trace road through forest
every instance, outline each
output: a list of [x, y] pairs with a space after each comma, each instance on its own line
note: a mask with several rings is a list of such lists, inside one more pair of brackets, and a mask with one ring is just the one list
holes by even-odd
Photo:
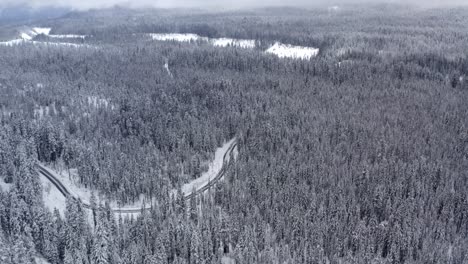
[[[198, 188], [195, 192], [191, 193], [185, 195], [184, 199], [188, 201], [195, 195], [201, 194], [216, 184], [225, 174], [226, 170], [230, 163], [230, 157], [237, 145], [237, 141], [234, 140], [224, 154], [223, 159], [223, 164], [221, 168], [214, 178], [209, 180], [202, 186]], [[67, 188], [54, 174], [49, 171], [50, 169], [39, 163], [36, 163], [36, 167], [38, 172], [49, 180], [66, 198], [79, 199], [81, 198], [73, 195]], [[141, 212], [142, 208], [111, 208], [114, 213], [137, 213]], [[81, 202], [84, 208], [91, 209], [91, 207], [89, 204]], [[148, 207], [143, 208], [145, 210], [151, 209], [151, 206], [146, 206]]]

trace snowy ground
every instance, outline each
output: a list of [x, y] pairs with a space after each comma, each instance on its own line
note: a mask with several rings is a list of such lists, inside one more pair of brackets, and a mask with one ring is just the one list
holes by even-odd
[[87, 35], [83, 35], [67, 34], [63, 35], [49, 34], [48, 36], [52, 38], [66, 39], [70, 39], [77, 38], [84, 39], [88, 36]]
[[6, 192], [9, 191], [12, 185], [13, 184], [5, 183], [3, 178], [0, 178], [0, 189], [1, 187], [2, 191]]
[[45, 206], [52, 212], [53, 212], [55, 208], [59, 211], [62, 217], [64, 217], [64, 214], [66, 206], [66, 199], [63, 195], [46, 177], [41, 174], [39, 174], [41, 185], [42, 183], [43, 191], [43, 198]]
[[50, 264], [48, 261], [41, 257], [35, 257], [34, 259], [36, 264]]
[[223, 47], [232, 46], [251, 49], [255, 48], [256, 44], [255, 45], [255, 40], [236, 39], [228, 38], [219, 38], [217, 39], [212, 39], [212, 44], [215, 46]]
[[26, 40], [31, 40], [36, 36], [40, 34], [48, 35], [50, 33], [51, 29], [52, 28], [44, 28], [38, 27], [34, 27], [30, 30], [27, 30], [22, 32], [20, 35], [21, 39]]
[[9, 47], [27, 43], [31, 43], [35, 45], [59, 46], [70, 47], [85, 47], [89, 45], [71, 43], [49, 42], [33, 41], [32, 39], [38, 35], [43, 34], [53, 38], [62, 38], [60, 39], [69, 38], [83, 38], [87, 37], [83, 35], [49, 35], [51, 28], [32, 27], [34, 28], [24, 31], [20, 33], [20, 37], [21, 38], [3, 42], [0, 42], [0, 46], [9, 46]]
[[[190, 34], [169, 33], [165, 34], [148, 34], [153, 40], [166, 41], [187, 42], [200, 41], [207, 42], [215, 46], [220, 47], [228, 47], [228, 46], [244, 48], [248, 49], [252, 49], [256, 47], [255, 40], [242, 39], [224, 38], [209, 38], [200, 36], [196, 34]], [[276, 55], [281, 58], [308, 59], [315, 57], [319, 53], [319, 49], [310, 47], [296, 46], [277, 42], [264, 52]]]
[[50, 34], [51, 28], [34, 27], [30, 30], [27, 30], [22, 32], [20, 35], [22, 39], [26, 40], [30, 40], [34, 38], [36, 36], [40, 34], [43, 34], [49, 37], [54, 38], [59, 38], [63, 39], [70, 38], [79, 38], [83, 39], [87, 37], [87, 35], [66, 34]]
[[154, 33], [156, 34], [148, 34], [153, 40], [166, 41], [188, 42], [195, 41], [202, 41], [210, 43], [215, 46], [220, 47], [226, 47], [231, 46], [243, 48], [255, 48], [255, 40], [236, 39], [230, 38], [209, 38], [200, 36], [196, 34], [188, 34], [190, 33], [184, 34], [174, 33], [160, 34]]
[[276, 43], [264, 52], [269, 53], [270, 53], [275, 55], [281, 58], [307, 59], [309, 59], [318, 55], [319, 51], [319, 49], [315, 48], [298, 46], [294, 46], [277, 42]]
[[[185, 196], [191, 194], [194, 188], [197, 190], [204, 186], [219, 173], [223, 165], [223, 158], [226, 152], [236, 139], [232, 139], [216, 150], [214, 160], [209, 165], [208, 171], [202, 174], [202, 176], [182, 186], [182, 190]], [[61, 171], [57, 172], [51, 169], [48, 169], [68, 190], [73, 196], [81, 199], [85, 204], [89, 204], [91, 195], [91, 191], [75, 182], [74, 179], [77, 173], [76, 169], [71, 169], [70, 172], [66, 171]], [[63, 216], [65, 209], [65, 198], [58, 190], [45, 176], [41, 175], [40, 177], [44, 192], [44, 201], [47, 207], [52, 211], [57, 208]], [[113, 201], [110, 204], [111, 208], [116, 209], [132, 210], [139, 211], [142, 207], [151, 208], [151, 202], [142, 195], [139, 200], [132, 204], [120, 205]], [[95, 194], [97, 203], [106, 200], [105, 197], [100, 197], [99, 194]], [[139, 213], [121, 213], [122, 216], [135, 216]], [[171, 191], [175, 194], [176, 190]]]
[[168, 41], [186, 42], [195, 41], [199, 40], [208, 41], [208, 38], [199, 36], [200, 35], [194, 34], [181, 34], [175, 33], [161, 34], [155, 33], [153, 34], [148, 34], [153, 40]]
[[227, 256], [223, 256], [221, 259], [221, 264], [233, 264], [237, 263], [234, 261], [236, 260], [232, 258]]

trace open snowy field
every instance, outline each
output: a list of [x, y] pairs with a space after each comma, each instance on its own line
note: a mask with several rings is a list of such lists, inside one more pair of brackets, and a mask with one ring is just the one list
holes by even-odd
[[166, 41], [187, 42], [196, 41], [200, 41], [207, 42], [215, 46], [220, 47], [228, 47], [228, 46], [244, 48], [251, 48], [249, 49], [255, 48], [255, 40], [238, 39], [228, 38], [213, 38], [203, 37], [196, 34], [186, 33], [180, 34], [182, 33], [163, 33], [161, 34], [157, 33], [148, 34], [153, 40]]
[[[224, 38], [209, 38], [200, 36], [196, 34], [192, 34], [188, 33], [186, 34], [174, 33], [166, 33], [162, 34], [148, 34], [153, 40], [164, 41], [189, 42], [200, 41], [207, 42], [217, 47], [237, 47], [249, 49], [254, 49], [256, 46], [255, 40], [242, 39]], [[277, 42], [265, 51], [266, 53], [273, 54], [281, 58], [305, 59], [309, 59], [314, 57], [318, 55], [320, 49], [311, 47], [295, 46], [278, 42]]]
[[[146, 35], [150, 37], [154, 40], [161, 41], [190, 42], [194, 42], [198, 41], [205, 42], [217, 47], [235, 47], [247, 49], [254, 49], [256, 46], [256, 41], [251, 39], [218, 38], [210, 38], [191, 33], [151, 33]], [[90, 45], [62, 42], [51, 42], [33, 41], [34, 37], [40, 34], [43, 34], [51, 38], [64, 39], [70, 39], [77, 38], [84, 39], [88, 36], [84, 35], [68, 34], [58, 35], [50, 34], [51, 28], [34, 27], [30, 30], [26, 30], [20, 34], [20, 38], [11, 40], [10, 41], [0, 42], [0, 46], [14, 46], [29, 43], [36, 45], [63, 46], [66, 47], [85, 47]], [[266, 53], [273, 54], [281, 58], [306, 59], [312, 58], [318, 55], [320, 49], [311, 47], [297, 46], [276, 42], [264, 52]]]
[[34, 27], [28, 30], [24, 30], [20, 33], [19, 38], [7, 41], [0, 42], [0, 46], [9, 46], [9, 47], [18, 45], [23, 44], [30, 43], [36, 45], [44, 45], [53, 46], [58, 47], [56, 46], [71, 47], [85, 47], [90, 45], [61, 42], [54, 42], [32, 41], [36, 36], [42, 34], [52, 38], [65, 39], [69, 39], [78, 38], [83, 39], [87, 37], [84, 35], [67, 34], [63, 35], [54, 35], [50, 34], [51, 28], [39, 27]]
[[309, 59], [314, 57], [318, 55], [319, 51], [319, 49], [315, 48], [299, 46], [294, 46], [277, 42], [272, 46], [266, 50], [266, 53], [270, 53], [275, 55], [281, 58], [305, 59]]

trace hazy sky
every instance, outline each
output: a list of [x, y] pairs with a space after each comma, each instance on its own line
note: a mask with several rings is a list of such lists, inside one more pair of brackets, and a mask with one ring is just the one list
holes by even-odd
[[358, 2], [366, 2], [377, 3], [382, 2], [412, 4], [424, 6], [443, 5], [468, 5], [468, 0], [334, 0], [283, 0], [0, 0], [0, 7], [5, 6], [22, 4], [26, 4], [33, 7], [49, 6], [72, 7], [70, 8], [82, 9], [106, 7], [117, 5], [136, 7], [154, 6], [155, 7], [224, 7], [229, 8], [255, 6], [273, 6], [284, 5], [293, 6], [307, 6], [318, 4], [327, 4], [331, 5], [338, 4]]

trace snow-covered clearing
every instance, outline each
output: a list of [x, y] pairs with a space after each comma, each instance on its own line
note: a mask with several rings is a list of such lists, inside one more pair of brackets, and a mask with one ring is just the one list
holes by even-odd
[[51, 42], [33, 41], [33, 38], [40, 34], [43, 34], [52, 38], [58, 38], [62, 39], [69, 38], [81, 38], [83, 39], [87, 36], [81, 35], [71, 35], [73, 34], [65, 35], [50, 35], [51, 28], [32, 27], [34, 28], [24, 31], [20, 33], [19, 39], [9, 40], [11, 41], [0, 42], [0, 46], [9, 46], [9, 47], [27, 43], [31, 43], [35, 45], [41, 45], [39, 44], [53, 46], [76, 47], [85, 47], [89, 45], [71, 43], [61, 42]]
[[237, 47], [253, 49], [257, 45], [255, 44], [255, 40], [235, 39], [229, 38], [219, 38], [217, 39], [212, 39], [212, 43], [214, 46], [223, 47], [233, 46]]
[[31, 40], [36, 36], [40, 34], [48, 35], [50, 33], [51, 29], [52, 28], [45, 28], [37, 27], [33, 27], [32, 29], [21, 32], [20, 35], [21, 39], [26, 40]]
[[33, 31], [37, 34], [40, 34], [49, 35], [49, 34], [51, 30], [51, 28], [34, 27], [33, 27]]
[[[236, 47], [248, 49], [254, 49], [256, 46], [256, 41], [247, 39], [219, 38], [209, 38], [200, 36], [196, 34], [188, 33], [184, 34], [176, 33], [166, 33], [162, 34], [156, 33], [148, 34], [153, 40], [164, 41], [189, 42], [200, 41], [206, 42], [211, 44], [217, 47]], [[315, 57], [319, 53], [319, 49], [317, 48], [299, 46], [295, 46], [287, 44], [283, 44], [279, 42], [277, 42], [264, 52], [274, 54], [281, 58], [308, 59]]]
[[20, 38], [24, 40], [30, 40], [34, 37], [32, 37], [26, 33], [21, 33]]
[[284, 44], [277, 42], [276, 43], [264, 52], [269, 53], [276, 55], [280, 58], [306, 59], [309, 59], [318, 55], [319, 51], [319, 49], [315, 48], [299, 46], [295, 46], [287, 44]]
[[153, 40], [168, 41], [186, 42], [195, 41], [199, 40], [208, 41], [208, 38], [199, 36], [200, 35], [185, 33], [187, 34], [172, 33], [162, 34], [156, 33], [148, 34]]
[[[231, 139], [216, 150], [214, 159], [210, 162], [208, 171], [203, 173], [200, 177], [182, 186], [182, 192], [186, 195], [191, 194], [194, 189], [198, 190], [210, 182], [220, 172], [224, 162], [224, 157], [226, 153], [235, 141], [235, 139]], [[49, 168], [46, 168], [51, 174], [63, 184], [70, 193], [73, 196], [80, 199], [84, 204], [90, 204], [91, 190], [79, 185], [77, 181], [77, 170], [75, 169], [60, 171], [57, 172]], [[65, 198], [59, 191], [46, 177], [41, 174], [40, 178], [44, 191], [44, 201], [47, 207], [52, 211], [57, 208], [63, 216], [65, 209]], [[142, 195], [139, 200], [132, 204], [120, 205], [115, 201], [110, 201], [110, 207], [115, 210], [119, 209], [122, 210], [139, 211], [142, 207], [147, 208], [151, 208], [152, 201], [148, 200]], [[137, 216], [139, 213], [131, 212], [123, 212], [125, 213], [116, 212], [124, 217]], [[107, 201], [106, 197], [102, 197], [97, 193], [95, 193], [97, 203]], [[178, 192], [174, 189], [171, 193], [175, 194]], [[226, 155], [226, 161], [228, 161], [230, 156]], [[234, 157], [236, 157], [236, 150], [234, 150]]]
[[87, 37], [87, 35], [67, 34], [50, 34], [51, 28], [33, 27], [31, 30], [23, 31], [20, 35], [22, 39], [26, 40], [30, 40], [34, 38], [36, 36], [40, 34], [43, 34], [49, 37], [54, 38], [59, 38], [63, 39], [70, 38], [79, 38], [83, 39]]
[[255, 40], [238, 39], [228, 38], [213, 38], [203, 37], [196, 34], [186, 33], [187, 34], [173, 33], [162, 34], [154, 33], [152, 34], [148, 34], [153, 40], [166, 41], [188, 42], [195, 41], [200, 41], [207, 42], [215, 46], [220, 47], [226, 47], [230, 46], [244, 48], [255, 48]]

